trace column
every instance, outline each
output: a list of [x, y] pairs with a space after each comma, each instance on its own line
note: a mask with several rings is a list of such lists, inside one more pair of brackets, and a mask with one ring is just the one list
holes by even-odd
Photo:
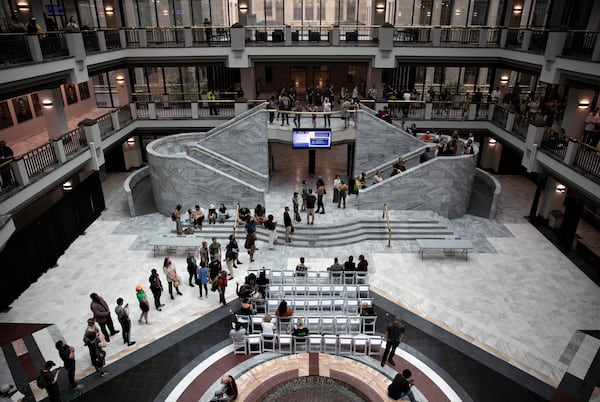
[[241, 68], [240, 70], [241, 82], [241, 86], [247, 99], [255, 99], [260, 95], [256, 93], [256, 81], [254, 67], [250, 67], [248, 68]]
[[128, 71], [127, 69], [119, 69], [114, 72], [116, 79], [116, 85], [118, 106], [122, 106], [127, 105], [130, 101], [131, 97], [130, 95], [131, 91], [130, 90], [131, 86]]
[[[557, 181], [551, 177], [547, 177], [546, 184], [543, 193], [542, 201], [538, 213], [542, 218], [546, 219], [550, 219], [551, 213], [555, 211], [562, 211], [562, 206], [565, 196], [565, 192], [557, 192], [557, 185], [562, 184]], [[555, 214], [553, 219], [557, 220], [559, 215]], [[560, 222], [554, 222], [559, 226], [560, 226]]]
[[545, 129], [544, 121], [531, 121], [529, 125], [525, 142], [525, 148], [522, 159], [522, 166], [526, 167], [527, 172], [537, 172], [539, 168], [536, 159], [536, 155], [538, 147], [541, 143]]
[[[39, 97], [42, 104], [44, 121], [47, 129], [49, 139], [54, 139], [59, 138], [69, 131], [68, 124], [63, 104], [60, 87], [52, 89], [47, 89], [39, 91]], [[44, 106], [45, 102], [48, 105], [50, 101], [52, 106]]]

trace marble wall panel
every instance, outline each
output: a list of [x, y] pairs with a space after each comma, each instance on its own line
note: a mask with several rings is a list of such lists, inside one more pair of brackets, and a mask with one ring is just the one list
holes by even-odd
[[468, 155], [455, 157], [438, 157], [408, 170], [399, 175], [384, 180], [381, 184], [368, 187], [360, 193], [357, 200], [359, 209], [383, 209], [383, 203], [387, 203], [391, 210], [431, 210], [445, 217], [453, 219], [464, 215], [468, 209], [472, 187], [476, 170], [477, 155]]

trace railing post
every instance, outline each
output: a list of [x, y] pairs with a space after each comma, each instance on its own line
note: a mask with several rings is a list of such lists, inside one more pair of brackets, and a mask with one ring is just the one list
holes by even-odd
[[136, 103], [134, 102], [130, 102], [129, 105], [131, 113], [132, 120], [138, 119], [137, 118], [137, 110]]
[[480, 31], [479, 41], [478, 46], [481, 48], [486, 48], [490, 31], [489, 28], [481, 28]]
[[246, 32], [246, 28], [242, 27], [230, 27], [231, 43], [231, 51], [243, 51], [245, 48]]
[[187, 47], [192, 47], [193, 45], [193, 33], [191, 27], [185, 27], [184, 30], [184, 46]]
[[20, 158], [14, 159], [11, 163], [11, 167], [15, 176], [16, 180], [20, 186], [27, 186], [30, 182], [25, 165], [23, 158], [19, 157]]
[[85, 119], [79, 124], [84, 126], [84, 131], [87, 142], [89, 145], [91, 154], [90, 167], [92, 170], [96, 170], [105, 163], [104, 154], [101, 147], [102, 142], [101, 137], [100, 129], [97, 121], [90, 119]]
[[146, 29], [142, 28], [141, 28], [137, 30], [138, 34], [138, 39], [140, 48], [141, 47], [146, 47], [148, 46], [147, 33]]
[[339, 46], [340, 44], [340, 30], [339, 26], [336, 26], [334, 25], [331, 31], [330, 30], [331, 34], [330, 42], [332, 46]]
[[432, 28], [432, 46], [435, 47], [440, 47], [441, 43], [441, 36], [442, 28], [438, 26]]
[[52, 141], [52, 146], [54, 150], [57, 160], [59, 164], [63, 164], [67, 162], [67, 159], [66, 154], [62, 140], [62, 138], [57, 138]]
[[291, 27], [290, 25], [286, 25], [285, 28], [284, 39], [285, 37], [285, 45], [287, 46], [291, 46], [292, 44], [292, 32]]
[[568, 144], [564, 159], [564, 161], [563, 161], [566, 165], [571, 166], [574, 164], [577, 154], [577, 152], [580, 146], [579, 142], [575, 140], [570, 140]]
[[115, 110], [110, 113], [111, 118], [113, 127], [115, 131], [116, 131], [120, 130], [119, 113], [119, 112]]
[[506, 123], [505, 130], [511, 133], [516, 119], [516, 114], [512, 112], [509, 112], [507, 118]]
[[467, 114], [467, 120], [475, 120], [477, 115], [477, 107], [479, 106], [481, 106], [476, 103], [470, 103], [469, 106]]
[[98, 30], [95, 32], [96, 34], [99, 46], [99, 50], [102, 52], [106, 51], [107, 49], [105, 36], [105, 32], [101, 30]]
[[501, 48], [505, 48], [507, 43], [508, 35], [509, 30], [506, 28], [502, 28], [501, 30], [499, 47]]
[[191, 113], [192, 119], [198, 119], [199, 117], [199, 113], [198, 102], [190, 102], [191, 108]]
[[379, 49], [382, 51], [389, 51], [393, 50], [393, 46], [394, 28], [392, 27], [379, 27]]
[[493, 103], [489, 103], [488, 114], [487, 119], [491, 121], [493, 120], [494, 112], [495, 108], [495, 104]]
[[568, 32], [549, 32], [549, 34], [545, 50], [544, 57], [546, 61], [555, 61], [557, 56], [561, 54], [566, 42]]
[[30, 53], [34, 62], [39, 62], [43, 61], [43, 55], [42, 53], [38, 35], [27, 35], [26, 38], [27, 44], [29, 48]]
[[537, 169], [536, 155], [538, 147], [537, 144], [541, 144], [544, 134], [545, 129], [545, 125], [541, 122], [535, 121], [530, 121], [526, 137], [525, 144], [525, 149], [523, 153], [522, 162], [522, 166], [526, 167], [528, 173], [535, 172], [539, 169]]
[[432, 119], [433, 109], [433, 105], [431, 102], [427, 102], [425, 105], [425, 120], [430, 120]]
[[234, 105], [234, 115], [237, 116], [242, 114], [248, 110], [247, 102], [243, 101], [245, 102], [235, 102]]
[[529, 29], [525, 30], [524, 29], [521, 46], [521, 50], [526, 51], [528, 51], [531, 41], [531, 39], [533, 35], [533, 31]]
[[148, 102], [147, 107], [148, 105], [148, 115], [149, 119], [157, 119], [156, 108], [156, 103], [154, 102]]
[[119, 29], [119, 36], [120, 44], [120, 48], [124, 49], [127, 48], [127, 35], [125, 30], [123, 29]]

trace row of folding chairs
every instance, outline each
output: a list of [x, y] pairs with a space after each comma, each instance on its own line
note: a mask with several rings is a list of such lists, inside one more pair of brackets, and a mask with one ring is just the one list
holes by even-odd
[[303, 297], [326, 298], [338, 297], [353, 298], [370, 298], [370, 285], [325, 285], [321, 284], [317, 285], [311, 285], [297, 284], [293, 285], [281, 284], [270, 284], [267, 288], [267, 298], [283, 299], [295, 297]]
[[[360, 314], [362, 307], [362, 302], [367, 302], [367, 304], [372, 305], [372, 299], [357, 299], [335, 298], [294, 298], [286, 300], [289, 308], [290, 306], [296, 314], [306, 312], [313, 313], [317, 313], [329, 315], [335, 315], [339, 314], [346, 315]], [[280, 300], [268, 299], [266, 308], [267, 314], [275, 314], [280, 303]]]
[[[309, 333], [328, 334], [358, 334], [375, 335], [376, 324], [377, 316], [355, 316], [357, 315], [324, 317], [314, 316], [303, 316], [295, 315], [291, 317], [272, 317], [272, 322], [275, 326], [278, 333], [284, 333], [292, 328], [298, 319], [302, 319], [304, 326], [309, 329]], [[258, 314], [249, 316], [243, 315], [236, 315], [236, 320], [244, 326], [249, 334], [260, 334], [262, 331], [262, 323], [265, 315]]]
[[[270, 284], [354, 284], [369, 284], [369, 278], [368, 272], [360, 271], [312, 271], [309, 269], [303, 276], [297, 276], [294, 270], [279, 270], [265, 269], [266, 276], [269, 280]], [[258, 278], [260, 270], [248, 270], [248, 275], [253, 272]]]
[[268, 352], [294, 354], [306, 352], [313, 353], [329, 353], [339, 355], [360, 355], [371, 356], [380, 355], [383, 347], [383, 340], [381, 336], [354, 335], [311, 334], [305, 337], [298, 337], [286, 334], [271, 336], [259, 334], [247, 335], [242, 338], [232, 338], [234, 351], [234, 354], [259, 354], [264, 352]]

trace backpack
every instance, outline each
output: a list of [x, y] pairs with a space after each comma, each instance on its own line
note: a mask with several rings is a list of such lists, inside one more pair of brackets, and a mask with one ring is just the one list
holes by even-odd
[[171, 220], [174, 222], [178, 221], [177, 220], [177, 217], [175, 212], [172, 212], [171, 216]]
[[41, 389], [46, 389], [48, 385], [47, 381], [42, 372], [41, 371], [37, 378], [36, 383], [37, 386]]

